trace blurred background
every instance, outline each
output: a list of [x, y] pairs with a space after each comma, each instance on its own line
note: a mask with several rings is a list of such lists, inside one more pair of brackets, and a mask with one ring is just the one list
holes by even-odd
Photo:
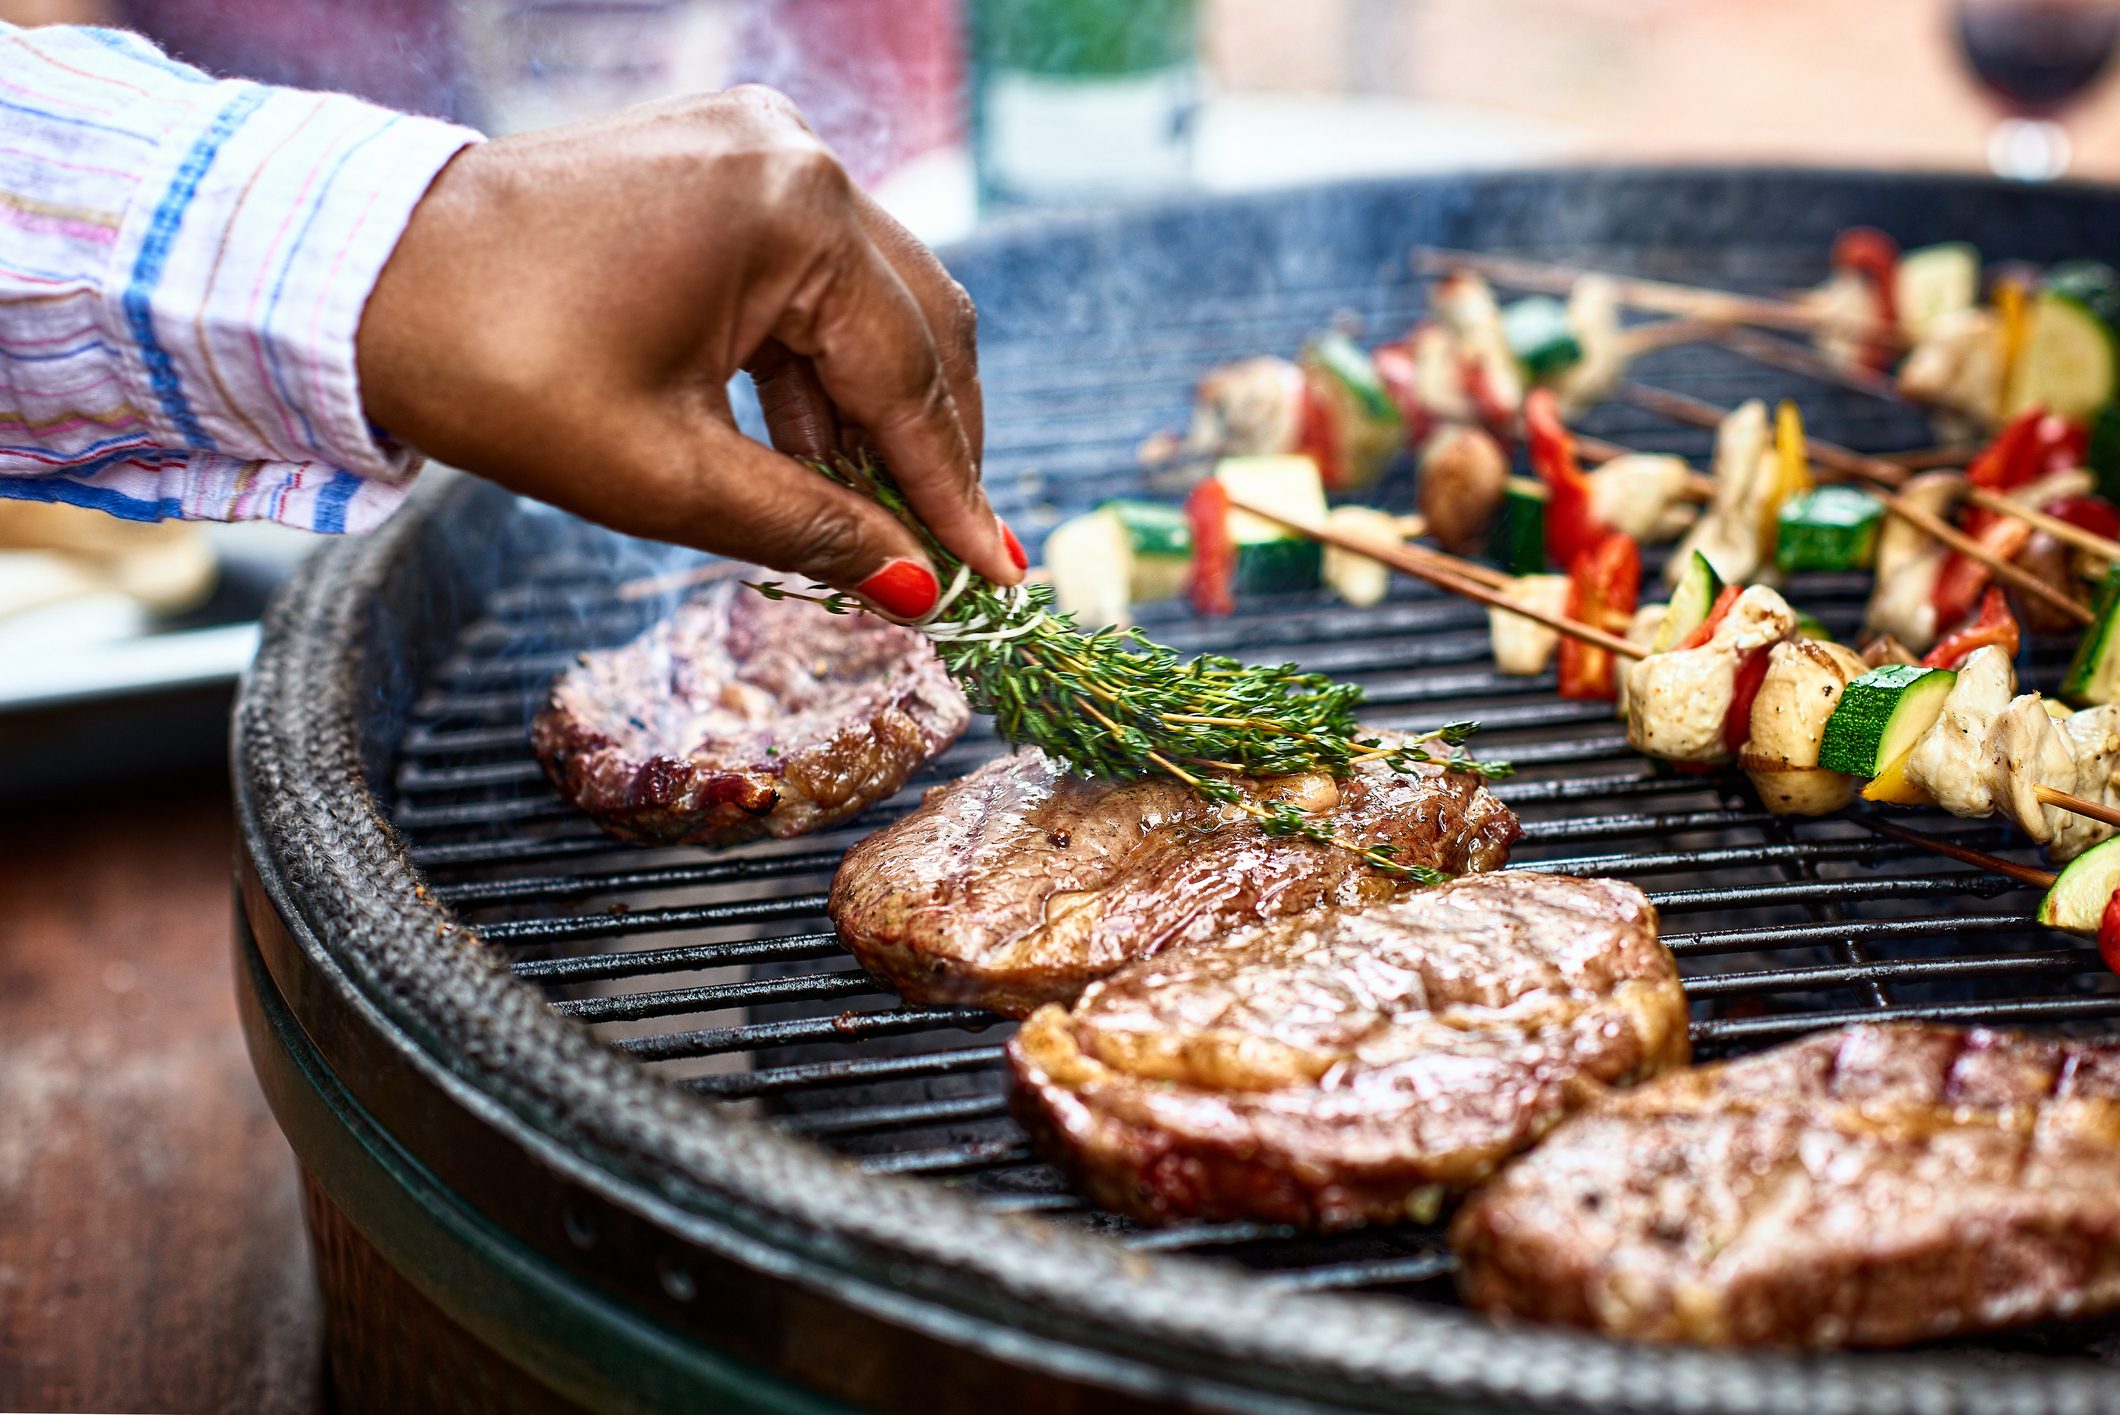
[[[1218, 0], [0, 0], [0, 19], [128, 25], [212, 72], [349, 92], [503, 133], [588, 116], [643, 99], [756, 79], [792, 93], [859, 179], [930, 242], [947, 242], [988, 221], [1184, 190], [1231, 191], [1376, 174], [1568, 162], [1749, 162], [1995, 171], [2020, 180], [2120, 178], [2120, 89], [2106, 73], [2120, 29], [2118, 0]], [[275, 527], [139, 528], [0, 504], [0, 797], [218, 762], [228, 688], [252, 649], [257, 608], [306, 543]]]

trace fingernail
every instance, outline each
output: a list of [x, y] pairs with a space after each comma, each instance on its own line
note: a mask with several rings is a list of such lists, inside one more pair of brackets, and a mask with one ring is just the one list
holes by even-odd
[[902, 619], [917, 618], [932, 609], [939, 595], [939, 582], [931, 570], [911, 560], [895, 559], [859, 585], [856, 591], [892, 616]]
[[996, 519], [1007, 550], [1017, 570], [1028, 570], [1028, 559], [1025, 551], [1016, 535], [1006, 522]]

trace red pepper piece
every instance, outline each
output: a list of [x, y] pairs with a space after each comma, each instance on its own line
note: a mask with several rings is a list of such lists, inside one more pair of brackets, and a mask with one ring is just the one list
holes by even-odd
[[1420, 402], [1417, 391], [1416, 365], [1407, 341], [1397, 341], [1381, 345], [1371, 352], [1380, 380], [1400, 411], [1407, 447], [1418, 451], [1435, 427], [1435, 418]]
[[1734, 676], [1732, 700], [1723, 725], [1724, 748], [1733, 755], [1739, 753], [1748, 737], [1752, 709], [1768, 668], [1772, 645], [1767, 645], [1754, 650], [1738, 663]]
[[[1987, 564], [1953, 550], [1945, 559], [1931, 596], [1938, 625], [1957, 623], [1971, 614], [1993, 575]], [[1982, 546], [1999, 559], [2009, 562], [2023, 551], [2031, 536], [2032, 528], [2022, 520], [1995, 518], [1976, 537]]]
[[2097, 934], [2097, 943], [2100, 954], [2109, 969], [2120, 972], [2120, 890], [2116, 892], [2108, 901], [2102, 914]]
[[[2050, 474], [2083, 466], [2088, 450], [2088, 430], [2083, 426], [2034, 406], [2010, 419], [1986, 448], [1968, 465], [1967, 478], [1972, 485], [1994, 491], [2009, 491]], [[1966, 531], [1977, 536], [2000, 517], [1984, 508], [1970, 508], [1963, 519]]]
[[1236, 565], [1236, 550], [1228, 525], [1230, 506], [1227, 490], [1222, 483], [1211, 477], [1197, 484], [1187, 498], [1185, 509], [1192, 535], [1193, 553], [1188, 582], [1188, 594], [1195, 611], [1203, 615], [1225, 616], [1235, 612], [1233, 583]]
[[1578, 556], [1593, 548], [1608, 532], [1591, 511], [1589, 480], [1577, 461], [1572, 436], [1561, 422], [1556, 398], [1549, 388], [1534, 389], [1525, 401], [1524, 422], [1532, 467], [1549, 492], [1545, 515], [1546, 549], [1553, 563], [1572, 568]]
[[2059, 498], [2047, 503], [2042, 509], [2049, 515], [2097, 535], [2109, 538], [2120, 537], [2120, 508], [2098, 496], [2084, 495]]
[[1346, 469], [1337, 431], [1325, 399], [1311, 386], [1310, 377], [1307, 373], [1300, 387], [1301, 404], [1297, 451], [1311, 457], [1318, 467], [1322, 484], [1329, 490], [1344, 487]]
[[1681, 640], [1675, 647], [1682, 650], [1702, 647], [1724, 621], [1742, 592], [1743, 586], [1725, 585], [1718, 594], [1706, 619]]
[[2007, 490], [2034, 479], [2040, 474], [2038, 458], [2041, 425], [2048, 415], [2042, 407], [2032, 407], [2012, 417], [1967, 467], [1967, 479], [1973, 485], [1992, 490]]
[[1951, 669], [1977, 649], [1991, 644], [2002, 647], [2007, 655], [2014, 657], [2021, 642], [2021, 630], [2009, 608], [2006, 597], [2000, 587], [1991, 586], [1986, 591], [1978, 617], [1970, 624], [1949, 635], [1920, 660], [1922, 667]]
[[[1571, 563], [1568, 613], [1572, 618], [1601, 627], [1632, 615], [1638, 604], [1641, 576], [1639, 548], [1629, 536], [1610, 531]], [[1617, 667], [1612, 653], [1569, 637], [1561, 638], [1558, 655], [1559, 694], [1565, 699], [1613, 701], [1617, 695]]]
[[[1870, 226], [1844, 229], [1835, 239], [1830, 262], [1837, 269], [1851, 270], [1864, 277], [1870, 288], [1876, 320], [1887, 331], [1895, 331], [1898, 323], [1895, 294], [1895, 277], [1899, 254], [1897, 243], [1887, 234]], [[1875, 371], [1884, 372], [1890, 368], [1894, 358], [1893, 341], [1883, 340], [1866, 344], [1862, 361]]]

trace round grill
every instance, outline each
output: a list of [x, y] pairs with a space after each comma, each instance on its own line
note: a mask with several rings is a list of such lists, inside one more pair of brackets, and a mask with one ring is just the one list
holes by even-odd
[[[1008, 1120], [996, 1020], [968, 1009], [903, 1007], [854, 968], [820, 913], [840, 850], [998, 747], [978, 726], [910, 788], [842, 831], [718, 852], [626, 850], [555, 797], [528, 755], [524, 729], [548, 679], [578, 650], [622, 642], [663, 612], [697, 558], [631, 543], [463, 479], [438, 479], [379, 535], [329, 548], [280, 596], [238, 712], [236, 775], [244, 837], [239, 975], [259, 1074], [311, 1178], [341, 1386], [382, 1400], [447, 1382], [460, 1408], [544, 1398], [598, 1408], [695, 1408], [709, 1389], [730, 1405], [809, 1409], [818, 1395], [885, 1409], [1098, 1409], [1185, 1403], [1246, 1410], [1409, 1408], [1838, 1411], [2120, 1409], [2101, 1325], [1913, 1353], [1816, 1359], [1630, 1347], [1545, 1330], [1499, 1330], [1451, 1305], [1448, 1252], [1425, 1228], [1319, 1238], [1248, 1223], [1141, 1230], [1078, 1202]], [[1218, 359], [1292, 350], [1306, 332], [1338, 319], [1377, 339], [1401, 332], [1422, 309], [1406, 253], [1416, 243], [1508, 251], [1762, 292], [1814, 282], [1838, 227], [1875, 223], [1909, 243], [1970, 238], [1991, 258], [2109, 255], [2120, 199], [2100, 191], [1849, 174], [1606, 172], [1374, 184], [1168, 207], [994, 234], [951, 262], [981, 304], [994, 502], [1023, 531], [1142, 484], [1135, 443], [1182, 420], [1193, 379]], [[1766, 815], [1736, 777], [1678, 777], [1632, 755], [1607, 709], [1491, 673], [1483, 614], [1405, 582], [1374, 610], [1303, 596], [1251, 601], [1220, 623], [1150, 606], [1149, 630], [1183, 647], [1291, 659], [1363, 682], [1379, 726], [1482, 720], [1481, 750], [1522, 768], [1501, 790], [1527, 823], [1516, 864], [1630, 878], [1652, 893], [1689, 982], [1697, 1050], [1712, 1057], [1852, 1019], [1894, 1016], [2104, 1028], [2120, 1002], [2093, 950], [2030, 926], [2031, 895], [1875, 835], [1855, 819], [1792, 821]], [[1793, 395], [1821, 436], [1877, 452], [1929, 440], [1906, 409], [1693, 345], [1643, 359], [1637, 377], [1718, 402]], [[1609, 405], [1584, 430], [1638, 447], [1704, 455], [1708, 435]], [[1847, 637], [1868, 586], [1848, 577], [1810, 577], [1790, 597]], [[361, 1307], [381, 1271], [407, 1283], [442, 1320], [382, 1328]], [[404, 1360], [407, 1344], [453, 1345], [464, 1366]], [[1937, 831], [1994, 850], [2001, 833], [1950, 822]], [[2033, 668], [2050, 686], [2067, 646], [2049, 645]]]

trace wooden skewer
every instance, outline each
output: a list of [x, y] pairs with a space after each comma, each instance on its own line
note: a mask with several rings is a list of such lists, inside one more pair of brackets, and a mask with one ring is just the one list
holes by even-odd
[[[1889, 512], [1952, 549], [1988, 567], [1997, 578], [2088, 626], [2095, 617], [2089, 607], [1994, 553], [1932, 513], [1888, 489], [1903, 483], [1908, 474], [1904, 469], [1816, 438], [1806, 439], [1810, 459], [1819, 464], [1888, 487], [1881, 499]], [[1615, 389], [1616, 396], [1673, 420], [1703, 427], [1716, 427], [1729, 411], [1680, 393], [1624, 382]], [[2022, 516], [2023, 508], [2006, 501], [2000, 514]], [[2113, 545], [2114, 552], [2120, 555], [2120, 544]]]
[[1863, 823], [1874, 831], [1961, 862], [1990, 870], [2036, 888], [2050, 888], [2057, 878], [2055, 873], [2004, 859], [1991, 854], [1902, 828], [1880, 819], [1865, 818]]
[[2043, 785], [2036, 785], [2033, 793], [2039, 802], [2120, 828], [2120, 810], [2080, 796]]
[[[1790, 301], [1741, 295], [1724, 291], [1640, 277], [1606, 274], [1613, 282], [1622, 303], [1641, 310], [1726, 323], [1744, 323], [1807, 331], [1825, 323], [1819, 313]], [[1517, 289], [1565, 297], [1584, 275], [1605, 273], [1560, 263], [1425, 246], [1412, 252], [1414, 272], [1425, 275], [1444, 275], [1461, 268]]]
[[1761, 330], [1728, 324], [1702, 326], [1705, 338], [1768, 365], [1850, 389], [1882, 400], [1918, 402], [1894, 378], [1867, 370], [1846, 367], [1824, 357], [1815, 350]]
[[1282, 526], [1322, 544], [1359, 554], [1477, 602], [1508, 612], [1627, 658], [1644, 658], [1650, 650], [1602, 628], [1515, 601], [1501, 591], [1511, 577], [1436, 551], [1294, 520], [1263, 507], [1233, 499], [1230, 506]]
[[1978, 455], [1981, 448], [1976, 445], [1960, 444], [1912, 449], [1899, 452], [1875, 454], [1876, 459], [1913, 472], [1927, 470], [1963, 468]]
[[[1232, 498], [1230, 506], [1282, 526], [1319, 543], [1360, 554], [1456, 594], [1540, 624], [1557, 632], [1632, 660], [1649, 656], [1651, 649], [1605, 629], [1515, 601], [1502, 591], [1513, 578], [1479, 564], [1425, 548], [1386, 542], [1292, 519], [1265, 508]], [[2036, 798], [2043, 803], [2120, 828], [2120, 810], [2042, 785], [2034, 787]]]
[[1974, 504], [1997, 514], [2018, 519], [2064, 543], [2109, 561], [2120, 561], [2120, 544], [2074, 524], [1984, 488], [1969, 487], [1965, 496]]

